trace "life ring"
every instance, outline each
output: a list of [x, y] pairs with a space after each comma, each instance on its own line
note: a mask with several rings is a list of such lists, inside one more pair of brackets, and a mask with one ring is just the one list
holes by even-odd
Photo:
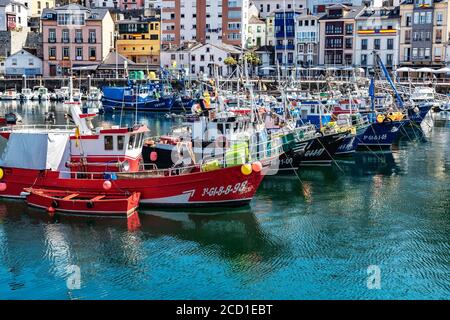
[[378, 114], [376, 120], [377, 118], [377, 122], [380, 123], [384, 122], [385, 118], [385, 116], [381, 114]]
[[51, 207], [56, 208], [60, 205], [59, 204], [58, 201], [54, 200], [53, 200], [51, 204]]

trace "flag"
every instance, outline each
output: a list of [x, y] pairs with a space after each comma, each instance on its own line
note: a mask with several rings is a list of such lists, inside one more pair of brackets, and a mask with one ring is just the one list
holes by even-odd
[[80, 132], [78, 125], [75, 130], [76, 144], [77, 148], [79, 146], [79, 142]]

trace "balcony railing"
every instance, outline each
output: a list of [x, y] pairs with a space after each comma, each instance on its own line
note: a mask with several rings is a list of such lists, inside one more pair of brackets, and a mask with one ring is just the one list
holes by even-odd
[[80, 61], [84, 59], [83, 58], [82, 56], [76, 56], [76, 60]]
[[91, 61], [96, 61], [96, 57], [94, 56], [90, 56], [89, 59]]
[[88, 41], [90, 43], [96, 43], [96, 38], [89, 38]]
[[48, 42], [51, 43], [56, 43], [56, 38], [48, 38]]
[[68, 38], [62, 38], [61, 41], [63, 43], [69, 43], [70, 41], [70, 39]]
[[75, 38], [75, 42], [78, 43], [83, 43], [83, 38]]

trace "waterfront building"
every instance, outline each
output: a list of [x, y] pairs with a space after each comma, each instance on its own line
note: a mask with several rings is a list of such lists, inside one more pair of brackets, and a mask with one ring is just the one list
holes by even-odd
[[40, 16], [44, 8], [48, 8], [47, 9], [55, 7], [55, 0], [22, 0], [26, 6], [30, 9], [30, 15], [33, 16]]
[[296, 53], [297, 65], [307, 67], [319, 64], [318, 63], [319, 43], [319, 17], [316, 15], [312, 15], [308, 9], [300, 10], [300, 14], [296, 16], [295, 35]]
[[258, 48], [262, 46], [266, 45], [266, 23], [260, 19], [256, 16], [251, 16], [248, 22], [247, 32], [246, 39], [246, 49]]
[[12, 53], [20, 51], [25, 45], [29, 29], [28, 26], [28, 10], [25, 4], [9, 0], [0, 0], [0, 42], [2, 45], [0, 49], [0, 59], [3, 60]]
[[112, 8], [124, 10], [143, 9], [144, 9], [144, 0], [90, 0], [89, 2], [91, 7], [94, 8]]
[[400, 5], [401, 25], [400, 48], [399, 53], [401, 66], [441, 67], [445, 65], [447, 46], [449, 39], [449, 28], [448, 24], [450, 15], [449, 4], [447, 0], [438, 1], [428, 0], [406, 0]]
[[376, 66], [375, 56], [373, 54], [374, 50], [378, 53], [385, 66], [389, 69], [395, 69], [398, 64], [398, 56], [400, 37], [400, 7], [378, 7], [370, 6], [365, 8], [356, 16], [355, 51], [354, 60], [356, 65], [368, 70]]
[[355, 19], [359, 13], [363, 10], [363, 7], [352, 7], [339, 4], [326, 7], [325, 13], [319, 20], [320, 31], [319, 40], [319, 64], [330, 66], [350, 66], [355, 64], [354, 53], [355, 23]]
[[226, 77], [230, 75], [234, 69], [234, 66], [225, 64], [227, 58], [232, 56], [236, 62], [242, 51], [237, 47], [225, 44], [212, 44], [210, 43], [204, 44], [196, 42], [185, 42], [182, 46], [161, 51], [161, 65], [164, 67], [170, 67], [183, 70], [185, 74], [192, 78], [197, 78], [205, 75], [211, 77], [217, 73], [217, 75]]
[[138, 18], [126, 20], [121, 20], [116, 22], [116, 30], [117, 34], [116, 45], [119, 54], [124, 56], [134, 62], [138, 63], [159, 65], [160, 45], [160, 23], [159, 19], [152, 17], [146, 18]]
[[10, 0], [0, 0], [0, 31], [4, 31], [19, 30], [26, 29], [28, 25], [28, 8], [22, 3]]
[[287, 10], [282, 9], [275, 11], [275, 53], [276, 61], [281, 65], [287, 67], [293, 67], [296, 62], [296, 52], [297, 50], [295, 45], [296, 41], [296, 33], [295, 33], [297, 17], [302, 14], [302, 10]]
[[266, 24], [266, 44], [269, 46], [274, 46], [275, 44], [275, 14], [273, 13], [271, 13], [267, 15], [265, 20]]
[[42, 60], [23, 49], [19, 51], [6, 58], [4, 65], [5, 71], [5, 75], [10, 76], [22, 77], [24, 75], [29, 76], [33, 76], [42, 75]]
[[245, 41], [245, 36], [248, 19], [249, 0], [169, 0], [161, 0], [161, 27], [162, 37], [161, 41], [163, 46], [179, 46], [186, 41], [196, 41], [202, 43], [223, 43], [242, 46]]
[[107, 56], [114, 44], [114, 23], [108, 10], [106, 9], [91, 9], [75, 4], [65, 5], [51, 9], [44, 9], [41, 18], [42, 25], [43, 59], [43, 72], [45, 76], [66, 75], [71, 74], [71, 67], [90, 66], [98, 65]]
[[260, 18], [266, 18], [274, 12], [276, 11], [285, 9], [289, 11], [303, 9], [307, 7], [307, 0], [252, 0], [253, 4], [257, 7], [260, 13]]

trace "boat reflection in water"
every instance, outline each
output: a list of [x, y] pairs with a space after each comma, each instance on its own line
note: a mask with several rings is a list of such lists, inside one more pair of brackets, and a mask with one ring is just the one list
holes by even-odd
[[450, 112], [448, 111], [441, 111], [434, 114], [433, 115], [433, 123], [435, 127], [450, 127]]

